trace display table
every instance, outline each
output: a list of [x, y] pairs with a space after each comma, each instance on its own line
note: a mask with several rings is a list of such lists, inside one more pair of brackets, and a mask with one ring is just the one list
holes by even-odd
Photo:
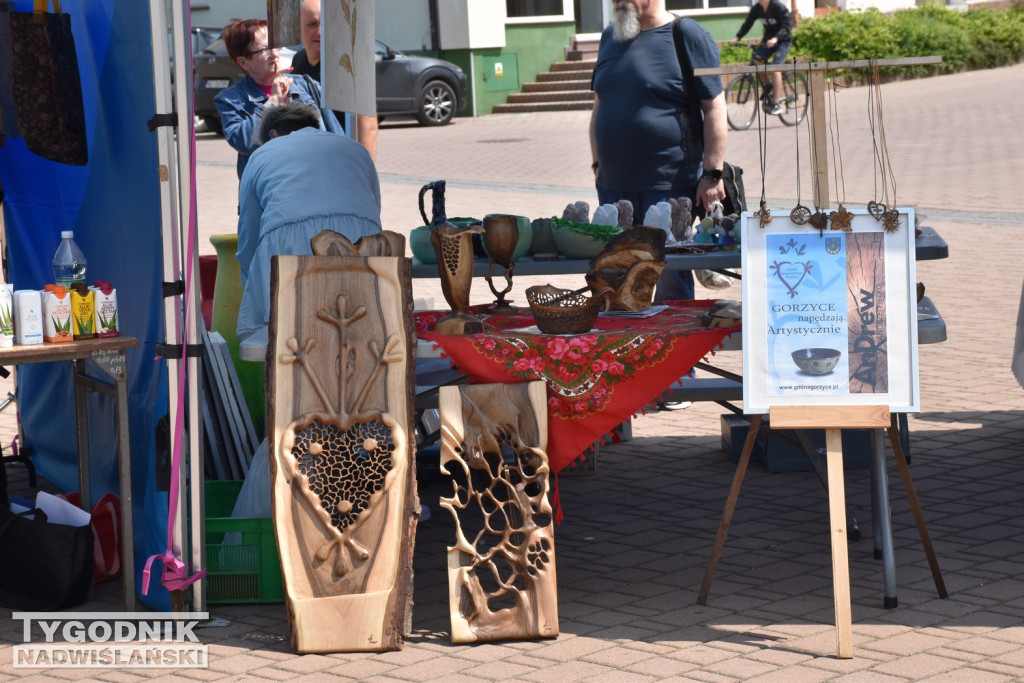
[[[666, 270], [719, 270], [741, 267], [741, 251], [717, 249], [705, 252], [687, 252], [684, 248], [666, 253]], [[590, 268], [590, 259], [568, 259], [563, 257], [553, 260], [536, 261], [531, 255], [516, 261], [514, 275], [518, 277], [543, 275], [586, 274]], [[928, 226], [920, 226], [921, 234], [915, 238], [915, 254], [918, 261], [943, 259], [948, 257], [948, 245], [934, 229]], [[438, 266], [434, 264], [425, 264], [413, 259], [412, 274], [413, 278], [438, 278]], [[485, 277], [491, 267], [487, 258], [477, 258], [474, 263], [474, 277]]]
[[[56, 344], [48, 344], [0, 348], [0, 367], [71, 360], [74, 368], [75, 398], [77, 444], [81, 505], [88, 511], [91, 507], [90, 465], [86, 392], [90, 389], [115, 398], [116, 406], [118, 438], [119, 482], [120, 486], [123, 577], [123, 586], [126, 612], [135, 611], [135, 599], [133, 513], [127, 385], [127, 366], [124, 350], [138, 346], [137, 338], [121, 336]], [[114, 380], [113, 386], [88, 377], [85, 372], [86, 360], [91, 361]]]
[[713, 301], [678, 301], [669, 303], [668, 309], [648, 318], [598, 318], [593, 331], [578, 335], [545, 335], [538, 332], [529, 309], [522, 309], [515, 315], [486, 315], [486, 305], [469, 309], [484, 321], [485, 333], [452, 337], [435, 332], [434, 325], [447, 311], [426, 311], [414, 313], [418, 338], [434, 342], [474, 383], [508, 383], [544, 380], [548, 388], [548, 456], [551, 469], [557, 473], [616, 426], [662, 395], [671, 385], [740, 328], [736, 327], [707, 329], [703, 319]]

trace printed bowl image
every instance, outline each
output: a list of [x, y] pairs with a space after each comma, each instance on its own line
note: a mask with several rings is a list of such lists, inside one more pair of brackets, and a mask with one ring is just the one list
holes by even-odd
[[835, 349], [823, 348], [809, 348], [795, 351], [791, 354], [794, 362], [803, 372], [813, 375], [823, 375], [832, 372], [841, 357], [841, 352]]

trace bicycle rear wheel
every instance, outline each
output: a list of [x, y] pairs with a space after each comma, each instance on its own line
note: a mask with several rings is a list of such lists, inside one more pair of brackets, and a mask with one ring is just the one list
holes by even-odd
[[755, 88], [754, 77], [748, 73], [732, 79], [726, 89], [725, 93], [727, 108], [727, 121], [734, 130], [745, 130], [751, 127], [757, 114], [757, 89]]
[[781, 103], [783, 109], [778, 115], [787, 126], [794, 126], [803, 121], [806, 116], [809, 100], [809, 91], [806, 77], [802, 73], [794, 72], [783, 72], [783, 91], [785, 96]]

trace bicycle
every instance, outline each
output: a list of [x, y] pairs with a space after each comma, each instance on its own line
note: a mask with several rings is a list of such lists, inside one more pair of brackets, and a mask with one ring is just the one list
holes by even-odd
[[[747, 73], [739, 75], [731, 80], [726, 88], [727, 118], [730, 127], [737, 131], [749, 129], [757, 116], [759, 106], [768, 112], [772, 102], [772, 86], [761, 84], [756, 74]], [[782, 109], [776, 114], [787, 126], [794, 126], [802, 122], [806, 116], [809, 99], [809, 91], [807, 78], [803, 73], [795, 71], [784, 71], [782, 77], [784, 97], [778, 101]], [[753, 52], [754, 46], [747, 44]], [[757, 93], [761, 93], [760, 102]]]

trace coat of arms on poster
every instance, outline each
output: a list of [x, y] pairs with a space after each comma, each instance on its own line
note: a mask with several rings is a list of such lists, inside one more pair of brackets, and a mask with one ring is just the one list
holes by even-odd
[[893, 413], [919, 411], [914, 219], [913, 208], [900, 208], [898, 230], [890, 231], [866, 211], [852, 211], [851, 231], [817, 230], [795, 224], [785, 217], [775, 217], [762, 229], [755, 215], [746, 212], [742, 218], [744, 413], [765, 414], [774, 405], [888, 405]]
[[322, 0], [322, 15], [321, 50], [323, 57], [323, 79], [324, 101], [327, 107], [334, 110], [370, 116], [376, 116], [376, 79], [374, 0]]

